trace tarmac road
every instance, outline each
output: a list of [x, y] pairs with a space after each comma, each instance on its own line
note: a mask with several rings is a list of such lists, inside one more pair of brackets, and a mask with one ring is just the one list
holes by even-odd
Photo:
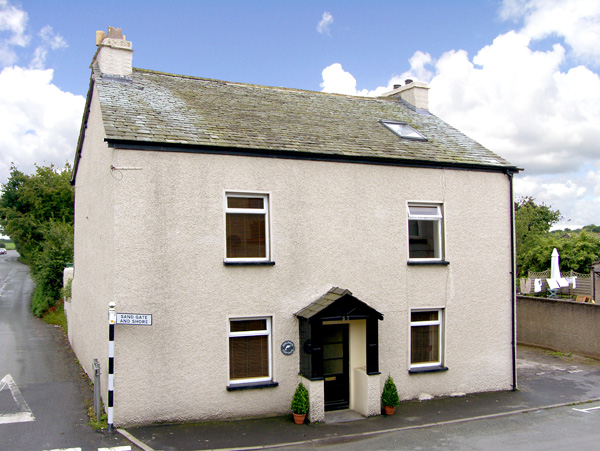
[[600, 403], [577, 406], [568, 406], [506, 416], [386, 433], [357, 440], [338, 439], [336, 443], [327, 444], [323, 442], [312, 445], [276, 448], [282, 450], [317, 449], [332, 451], [398, 450], [462, 451], [467, 450], [499, 450], [539, 451], [562, 450], [594, 451], [600, 449]]
[[131, 444], [119, 435], [106, 435], [93, 431], [87, 424], [88, 420], [83, 397], [92, 398], [91, 391], [86, 379], [82, 378], [74, 356], [62, 331], [32, 316], [30, 308], [30, 300], [34, 286], [29, 276], [29, 268], [18, 262], [17, 251], [9, 251], [7, 255], [0, 255], [0, 451], [29, 451], [74, 448], [85, 450], [96, 450], [100, 447], [112, 447]]

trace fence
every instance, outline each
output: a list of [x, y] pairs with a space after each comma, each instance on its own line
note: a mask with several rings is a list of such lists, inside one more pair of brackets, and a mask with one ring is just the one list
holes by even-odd
[[[592, 278], [591, 274], [584, 274], [575, 272], [572, 270], [567, 273], [561, 273], [562, 277], [567, 278], [571, 278], [576, 277], [575, 289], [571, 284], [569, 287], [561, 288], [560, 293], [573, 297], [580, 296], [587, 296], [591, 297], [593, 289], [592, 284]], [[546, 279], [550, 278], [550, 269], [542, 272], [535, 272], [529, 271], [528, 278], [520, 278], [520, 292], [525, 294], [534, 293], [534, 280], [538, 279], [541, 280], [542, 292], [546, 292], [548, 288]]]

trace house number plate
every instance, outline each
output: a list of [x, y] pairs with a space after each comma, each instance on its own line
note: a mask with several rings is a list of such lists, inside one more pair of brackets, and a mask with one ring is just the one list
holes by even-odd
[[293, 342], [289, 340], [287, 340], [282, 343], [281, 348], [281, 352], [285, 355], [292, 355], [295, 349], [295, 346]]

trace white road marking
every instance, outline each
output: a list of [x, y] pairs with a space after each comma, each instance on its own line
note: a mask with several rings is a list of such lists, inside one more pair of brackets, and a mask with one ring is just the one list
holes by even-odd
[[580, 412], [591, 414], [593, 413], [589, 411], [600, 409], [600, 406], [596, 406], [598, 407], [594, 407], [585, 409], [579, 409], [573, 408], [573, 410]]
[[0, 424], [35, 421], [35, 417], [23, 397], [19, 389], [10, 374], [7, 374], [0, 382], [0, 391], [1, 391], [8, 386], [15, 402], [20, 411], [13, 414], [0, 414]]
[[[129, 446], [118, 446], [120, 447], [102, 448], [98, 448], [98, 451], [131, 451], [131, 447]], [[62, 449], [58, 449], [46, 450], [44, 451], [82, 451], [82, 448], [66, 448]]]

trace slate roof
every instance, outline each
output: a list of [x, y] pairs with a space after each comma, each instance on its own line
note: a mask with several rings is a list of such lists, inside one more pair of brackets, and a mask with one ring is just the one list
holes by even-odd
[[[317, 317], [327, 311], [335, 316], [358, 317], [374, 317], [383, 320], [383, 314], [353, 296], [351, 291], [337, 287], [332, 287], [329, 291], [310, 304], [299, 311], [295, 315], [302, 318], [309, 319]], [[337, 308], [333, 309], [338, 301], [346, 297], [346, 305], [338, 305]]]
[[332, 287], [329, 291], [319, 298], [313, 302], [296, 313], [295, 315], [301, 317], [309, 319], [315, 315], [319, 313], [324, 309], [328, 307], [342, 297], [346, 295], [352, 295], [352, 292], [346, 289], [342, 289], [337, 287]]
[[[241, 149], [247, 151], [265, 151], [290, 155], [319, 156], [390, 161], [395, 162], [426, 162], [430, 164], [486, 167], [497, 170], [519, 170], [508, 162], [433, 115], [416, 111], [406, 104], [393, 98], [360, 97], [275, 87], [270, 87], [170, 74], [134, 68], [131, 78], [103, 76], [95, 67], [94, 78], [99, 98], [108, 142], [135, 142], [139, 144], [176, 145], [198, 148]], [[380, 120], [404, 121], [426, 137], [426, 142], [402, 139], [384, 126]]]

